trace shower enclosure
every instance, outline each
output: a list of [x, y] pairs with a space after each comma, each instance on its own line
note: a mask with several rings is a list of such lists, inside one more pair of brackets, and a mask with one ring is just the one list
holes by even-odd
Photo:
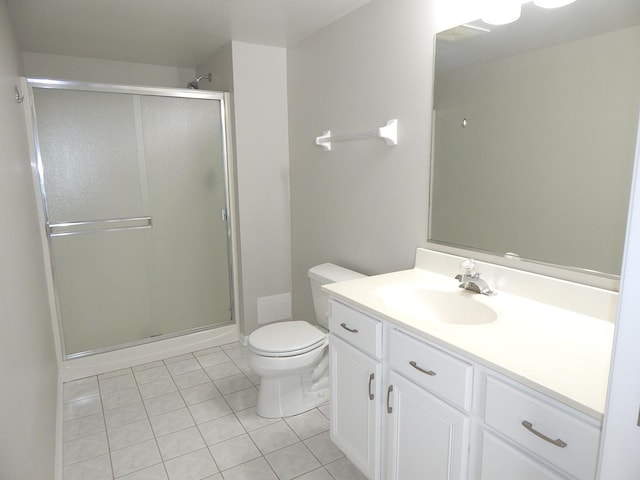
[[227, 158], [225, 136], [225, 101], [222, 93], [183, 90], [99, 85], [42, 80], [29, 80], [41, 195], [58, 320], [64, 357], [68, 359], [233, 323], [233, 304]]

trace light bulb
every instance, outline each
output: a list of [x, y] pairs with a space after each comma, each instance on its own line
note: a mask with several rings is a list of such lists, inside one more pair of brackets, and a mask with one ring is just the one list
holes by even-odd
[[490, 0], [485, 3], [485, 12], [482, 17], [483, 22], [494, 25], [500, 25], [510, 23], [519, 19], [521, 14], [521, 3], [517, 0]]
[[534, 0], [534, 4], [539, 7], [551, 9], [552, 8], [559, 8], [574, 2], [576, 0]]

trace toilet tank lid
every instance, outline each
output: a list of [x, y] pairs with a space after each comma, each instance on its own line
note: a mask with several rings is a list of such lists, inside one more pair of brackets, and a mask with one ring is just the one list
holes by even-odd
[[313, 267], [307, 272], [310, 279], [317, 281], [322, 284], [332, 283], [364, 277], [366, 276], [359, 273], [337, 265], [329, 263], [325, 263]]

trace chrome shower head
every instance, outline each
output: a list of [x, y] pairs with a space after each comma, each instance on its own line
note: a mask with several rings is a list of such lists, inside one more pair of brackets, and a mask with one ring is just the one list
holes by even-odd
[[212, 80], [212, 74], [210, 71], [208, 74], [202, 75], [196, 78], [196, 80], [192, 81], [187, 84], [187, 88], [194, 89], [199, 89], [199, 83], [203, 78], [208, 80], [210, 83]]

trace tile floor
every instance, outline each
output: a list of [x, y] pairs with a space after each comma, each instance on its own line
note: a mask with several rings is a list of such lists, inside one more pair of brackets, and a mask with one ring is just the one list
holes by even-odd
[[358, 480], [364, 478], [329, 438], [328, 405], [286, 419], [265, 419], [257, 416], [255, 410], [259, 379], [248, 367], [246, 349], [238, 343], [234, 343], [70, 382], [64, 385], [64, 409], [63, 448], [64, 480], [326, 480]]

